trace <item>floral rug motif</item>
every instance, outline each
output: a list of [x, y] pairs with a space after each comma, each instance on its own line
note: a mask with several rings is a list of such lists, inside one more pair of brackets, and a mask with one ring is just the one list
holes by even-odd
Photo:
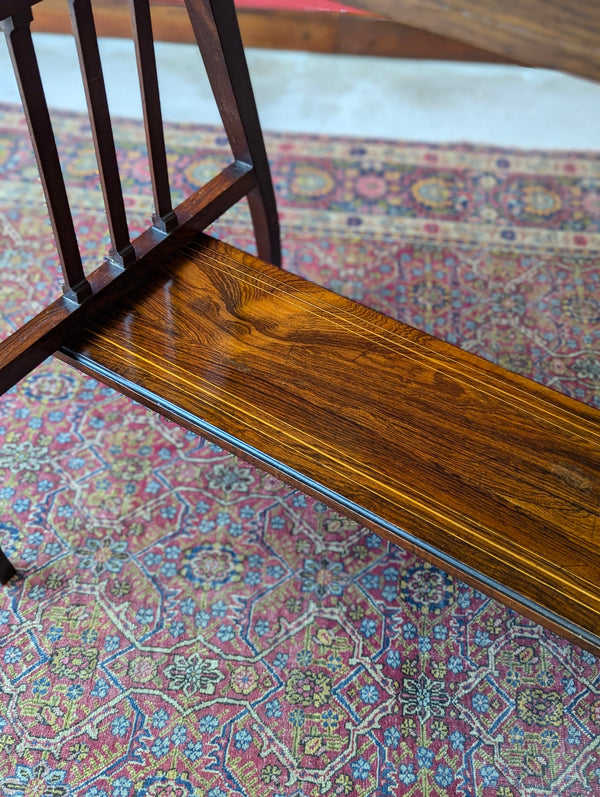
[[[600, 660], [289, 487], [52, 359], [0, 400], [0, 543], [22, 574], [0, 592], [0, 794], [7, 797], [131, 797], [135, 795], [309, 797], [343, 795], [459, 797], [587, 797], [600, 794]], [[600, 230], [599, 158], [587, 153], [549, 153], [271, 134], [267, 140], [281, 212], [286, 268], [600, 407]], [[5, 334], [55, 296], [61, 284], [32, 158], [23, 144], [26, 126], [17, 108], [0, 108], [0, 237], [2, 325]], [[77, 116], [57, 115], [67, 178], [87, 263], [96, 263], [106, 245], [87, 123]], [[230, 159], [221, 129], [170, 127], [168, 144], [178, 199]], [[131, 227], [140, 230], [150, 212], [142, 127], [123, 121], [117, 135]], [[215, 229], [242, 248], [253, 244], [245, 208], [232, 210]]]

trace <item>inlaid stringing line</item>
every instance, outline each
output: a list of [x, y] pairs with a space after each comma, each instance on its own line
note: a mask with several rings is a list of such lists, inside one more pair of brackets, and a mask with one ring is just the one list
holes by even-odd
[[[231, 411], [224, 410], [218, 394], [206, 387], [207, 382], [203, 385], [188, 379], [183, 378], [181, 382], [188, 386], [186, 390], [179, 382], [177, 388], [194, 399], [199, 389], [219, 406], [220, 411], [237, 421], [243, 420], [233, 414], [233, 409], [240, 411], [253, 421], [254, 426], [247, 420], [241, 421], [248, 427], [260, 433], [264, 425], [268, 425], [273, 431], [286, 434], [290, 438], [318, 453], [323, 453], [340, 467], [342, 471], [327, 466], [330, 471], [342, 477], [349, 470], [368, 479], [376, 485], [378, 489], [368, 488], [377, 496], [393, 503], [385, 492], [385, 487], [392, 488], [393, 492], [420, 509], [422, 514], [408, 509], [395, 498], [395, 506], [410, 512], [415, 516], [424, 519], [428, 513], [462, 530], [470, 536], [484, 541], [485, 545], [479, 549], [484, 551], [491, 544], [505, 556], [494, 556], [505, 563], [507, 553], [511, 559], [515, 554], [515, 547], [527, 552], [527, 556], [519, 555], [518, 560], [531, 560], [532, 553], [522, 545], [511, 540], [511, 547], [505, 546], [492, 538], [490, 529], [474, 519], [470, 519], [471, 526], [467, 526], [448, 514], [448, 508], [434, 498], [428, 500], [446, 512], [435, 510], [408, 492], [403, 492], [400, 488], [413, 492], [409, 486], [398, 479], [393, 478], [397, 488], [392, 487], [391, 480], [385, 485], [378, 479], [350, 464], [339, 450], [329, 445], [327, 451], [310, 442], [316, 438], [301, 439], [298, 435], [302, 432], [287, 422], [283, 422], [291, 431], [286, 432], [280, 424], [272, 423], [273, 415], [265, 415], [264, 419], [257, 417], [252, 411], [258, 409], [244, 400], [233, 396], [236, 401], [230, 400]], [[153, 374], [167, 384], [172, 384], [173, 370], [157, 364], [156, 353], [138, 347], [140, 351], [149, 356], [144, 358], [140, 353], [133, 353], [140, 361], [148, 363], [153, 366]], [[113, 350], [117, 348], [131, 355], [131, 350], [101, 334], [96, 334], [97, 338], [105, 343], [112, 353], [124, 362], [130, 362], [130, 356], [120, 356]], [[579, 590], [598, 602], [597, 585], [585, 578], [577, 577], [581, 582], [592, 584], [593, 593], [580, 586]], [[547, 561], [535, 553], [539, 561], [535, 568], [549, 575], [554, 573], [543, 566]], [[232, 396], [231, 392], [219, 387], [220, 394]], [[279, 442], [294, 452], [292, 445], [285, 443], [279, 437]], [[463, 542], [464, 538], [457, 533], [448, 532]], [[157, 368], [172, 378], [162, 376], [156, 373]], [[249, 406], [251, 410], [244, 410], [242, 404]], [[354, 479], [355, 483], [361, 483], [360, 479]], [[476, 527], [482, 529], [482, 533], [476, 531]], [[375, 470], [366, 466], [366, 470]], [[564, 584], [570, 583], [563, 579]], [[364, 469], [366, 463], [361, 463]]]

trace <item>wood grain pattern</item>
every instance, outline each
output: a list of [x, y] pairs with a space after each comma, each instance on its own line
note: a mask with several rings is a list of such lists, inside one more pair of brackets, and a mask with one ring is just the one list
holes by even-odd
[[212, 437], [312, 492], [404, 546], [417, 549], [435, 561], [586, 646], [600, 648], [600, 415], [590, 408], [273, 267], [202, 235], [189, 249], [155, 274], [132, 303], [126, 299], [98, 326], [63, 351], [67, 359], [192, 429]]
[[529, 65], [558, 69], [593, 79], [600, 79], [600, 4], [595, 0], [488, 0], [484, 3], [479, 0], [352, 0], [351, 6], [378, 14], [383, 18], [451, 37], [472, 45], [479, 46]]

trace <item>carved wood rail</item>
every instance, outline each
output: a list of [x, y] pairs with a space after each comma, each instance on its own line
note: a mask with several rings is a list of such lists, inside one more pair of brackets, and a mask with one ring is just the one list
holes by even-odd
[[[124, 234], [114, 231], [112, 256], [83, 283], [80, 271], [65, 264], [67, 293], [0, 346], [0, 386], [5, 390], [55, 349], [67, 361], [191, 429], [214, 440], [315, 495], [383, 535], [413, 550], [588, 648], [600, 651], [600, 412], [291, 275], [200, 233], [201, 228], [249, 191], [262, 257], [277, 260], [277, 237], [266, 160], [239, 41], [232, 5], [224, 0], [188, 0], [196, 36], [209, 53], [209, 72], [234, 151], [235, 163], [173, 212], [178, 225], [169, 232], [171, 209], [162, 188], [158, 192], [155, 225], [130, 244]], [[16, 13], [5, 27], [27, 38], [27, 24], [15, 25]], [[80, 19], [86, 20], [89, 0], [69, 0], [82, 8]], [[21, 9], [29, 3], [9, 0]], [[12, 572], [5, 561], [4, 578]]]

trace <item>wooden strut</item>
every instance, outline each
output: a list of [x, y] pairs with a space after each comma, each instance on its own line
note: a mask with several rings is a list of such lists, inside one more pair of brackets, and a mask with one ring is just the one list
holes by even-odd
[[84, 273], [53, 131], [31, 35], [30, 24], [33, 18], [29, 3], [16, 3], [21, 8], [0, 23], [5, 34], [19, 89], [42, 184], [64, 279], [64, 295], [72, 301], [81, 302], [90, 295], [91, 290]]
[[112, 247], [108, 256], [117, 264], [126, 267], [135, 262], [136, 255], [130, 239], [120, 179], [113, 133], [95, 27], [90, 0], [68, 0], [74, 34], [83, 80], [96, 156]]
[[155, 206], [153, 225], [166, 233], [175, 229], [178, 222], [172, 207], [158, 81], [149, 3], [145, 0], [130, 0], [131, 17], [141, 94], [146, 138]]
[[239, 161], [252, 163], [256, 176], [256, 186], [247, 196], [256, 240], [258, 257], [279, 266], [281, 262], [280, 233], [277, 209], [271, 175], [242, 42], [233, 2], [224, 2], [220, 0], [185, 0], [192, 28], [198, 44], [209, 80], [234, 157]]

